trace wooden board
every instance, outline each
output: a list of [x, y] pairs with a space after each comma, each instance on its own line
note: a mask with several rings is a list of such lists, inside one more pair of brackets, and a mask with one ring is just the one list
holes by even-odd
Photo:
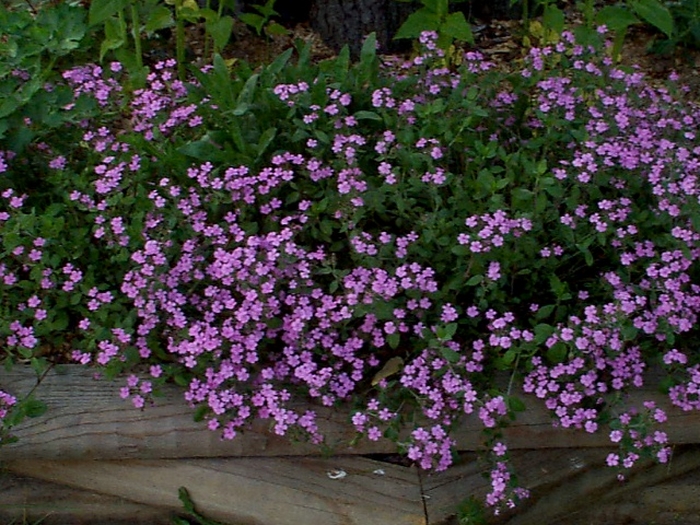
[[[256, 422], [250, 430], [230, 441], [221, 441], [218, 433], [208, 431], [203, 424], [192, 421], [192, 411], [183, 399], [181, 391], [175, 387], [167, 388], [155, 406], [139, 411], [117, 395], [119, 383], [94, 380], [90, 369], [76, 365], [64, 365], [51, 371], [35, 391], [36, 397], [48, 403], [49, 409], [43, 417], [26, 420], [13, 431], [20, 441], [0, 448], [0, 459], [53, 459], [141, 459], [156, 458], [307, 455], [320, 453], [319, 447], [306, 443], [291, 443], [269, 432], [265, 422]], [[540, 401], [530, 396], [523, 396], [527, 409], [504, 434], [510, 449], [527, 449], [569, 447], [597, 447], [610, 445], [604, 432], [590, 434], [582, 431], [553, 428], [550, 415]], [[386, 440], [375, 442], [364, 440], [354, 446], [349, 445], [355, 435], [348, 419], [348, 409], [305, 406], [301, 408], [315, 408], [319, 414], [319, 427], [326, 437], [326, 445], [336, 454], [366, 454], [395, 452], [395, 446]], [[673, 443], [693, 443], [700, 440], [700, 412], [686, 412], [674, 408], [667, 410], [669, 418], [664, 428]], [[481, 426], [475, 416], [466, 417], [454, 434], [460, 450], [478, 450], [482, 444]], [[28, 392], [35, 383], [35, 377], [28, 368], [16, 367], [12, 372], [0, 371], [0, 387], [16, 393]], [[651, 386], [632, 392], [631, 403], [638, 406], [650, 398], [666, 406], [665, 397]]]
[[173, 514], [171, 510], [148, 506], [116, 497], [99, 494], [89, 490], [77, 489], [53, 483], [15, 475], [5, 471], [0, 471], [0, 523], [9, 524], [36, 523], [40, 521], [41, 525], [80, 525], [84, 524], [117, 525], [169, 525]]
[[[490, 487], [483, 466], [473, 453], [463, 454], [459, 464], [445, 472], [429, 475], [418, 470], [355, 456], [326, 459], [304, 457], [176, 460], [82, 461], [19, 460], [6, 463], [6, 469], [16, 474], [14, 486], [0, 479], [1, 502], [13, 503], [31, 501], [34, 507], [52, 513], [56, 523], [117, 525], [135, 522], [161, 524], [163, 517], [184, 511], [176, 491], [185, 485], [201, 515], [232, 525], [271, 525], [297, 523], [308, 525], [398, 524], [457, 525], [454, 515], [460, 502], [472, 495], [481, 500]], [[514, 451], [510, 454], [521, 484], [531, 490], [531, 497], [515, 510], [490, 519], [491, 525], [617, 525], [624, 524], [700, 525], [700, 446], [678, 448], [669, 466], [644, 462], [634, 469], [623, 484], [616, 479], [616, 472], [606, 466], [604, 459], [609, 450], [589, 448]], [[346, 476], [332, 480], [327, 474], [343, 470]], [[69, 485], [65, 488], [25, 477]], [[0, 503], [0, 521], [5, 515]]]
[[[185, 486], [199, 512], [210, 518], [233, 524], [287, 525], [292, 524], [317, 525], [425, 525], [426, 519], [416, 469], [383, 463], [360, 457], [340, 457], [326, 460], [317, 458], [298, 457], [294, 458], [255, 458], [171, 460], [87, 461], [67, 461], [27, 460], [6, 462], [6, 468], [14, 473], [119, 497], [135, 502], [158, 506], [176, 511], [183, 509], [178, 497], [178, 487]], [[343, 478], [331, 479], [329, 472], [337, 476], [338, 470], [347, 473]]]

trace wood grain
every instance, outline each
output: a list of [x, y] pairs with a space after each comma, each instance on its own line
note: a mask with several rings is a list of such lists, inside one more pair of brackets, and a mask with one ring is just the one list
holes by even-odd
[[[362, 457], [342, 457], [326, 460], [317, 458], [297, 457], [293, 458], [252, 458], [173, 460], [83, 461], [24, 460], [8, 462], [6, 468], [14, 473], [116, 496], [135, 502], [177, 510], [183, 509], [178, 497], [178, 487], [186, 487], [198, 511], [208, 518], [234, 524], [287, 525], [291, 524], [322, 525], [425, 525], [426, 521], [416, 469], [382, 463]], [[330, 479], [328, 472], [342, 470], [347, 474], [339, 479]]]
[[[76, 365], [65, 365], [50, 372], [36, 390], [36, 397], [45, 401], [49, 406], [47, 413], [39, 418], [27, 420], [13, 430], [20, 441], [0, 448], [0, 459], [127, 459], [306, 455], [321, 454], [319, 447], [304, 442], [291, 444], [285, 439], [271, 433], [264, 422], [257, 422], [247, 431], [232, 441], [221, 441], [218, 433], [207, 430], [204, 425], [193, 421], [192, 412], [182, 397], [181, 391], [174, 386], [165, 390], [165, 396], [157, 399], [157, 404], [142, 411], [117, 396], [119, 383], [94, 380], [89, 369]], [[510, 449], [526, 449], [609, 446], [608, 437], [602, 432], [591, 434], [578, 430], [553, 428], [549, 414], [540, 401], [530, 396], [522, 396], [527, 408], [504, 433]], [[306, 405], [299, 408], [315, 408], [319, 414], [319, 427], [326, 437], [326, 450], [338, 454], [395, 453], [395, 445], [385, 440], [374, 442], [364, 440], [350, 447], [354, 432], [348, 421], [348, 410]], [[700, 439], [700, 413], [671, 408], [667, 410], [669, 418], [663, 427], [673, 444], [694, 443]], [[478, 450], [482, 445], [481, 426], [475, 415], [465, 418], [454, 434], [459, 450]], [[30, 390], [36, 382], [32, 371], [18, 366], [12, 372], [0, 371], [0, 387], [20, 395]], [[628, 402], [639, 407], [644, 400], [655, 400], [662, 406], [668, 406], [666, 398], [651, 385], [632, 393]], [[655, 385], [652, 377], [648, 384]]]
[[121, 498], [100, 494], [93, 491], [68, 487], [59, 484], [15, 475], [6, 471], [0, 471], [0, 523], [6, 524], [37, 523], [44, 525], [77, 525], [90, 523], [104, 525], [167, 525], [171, 523], [172, 511], [132, 502]]

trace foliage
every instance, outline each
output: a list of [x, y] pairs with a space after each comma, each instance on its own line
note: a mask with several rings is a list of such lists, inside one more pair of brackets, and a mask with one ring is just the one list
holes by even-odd
[[242, 21], [255, 30], [259, 37], [264, 33], [268, 37], [287, 34], [286, 29], [278, 23], [271, 19], [279, 14], [274, 9], [275, 0], [268, 0], [264, 5], [254, 4], [251, 6], [256, 12], [242, 13], [239, 17]]
[[[197, 511], [188, 491], [185, 487], [180, 487], [178, 491], [178, 497], [182, 504], [187, 515], [199, 525], [222, 525], [219, 523], [208, 519]], [[174, 525], [190, 525], [190, 521], [180, 518], [176, 518], [172, 521]]]
[[46, 83], [53, 80], [54, 70], [70, 54], [77, 53], [85, 44], [87, 29], [84, 10], [67, 4], [61, 4], [43, 9], [36, 16], [25, 10], [0, 10], [0, 25], [3, 29], [3, 35], [0, 41], [0, 138], [9, 149], [19, 153], [30, 143], [43, 134], [62, 125], [64, 121], [59, 108], [71, 100], [72, 96], [69, 90], [58, 88], [54, 90], [45, 89]]
[[[449, 0], [420, 0], [423, 6], [410, 15], [398, 30], [394, 39], [417, 39], [425, 31], [435, 31], [438, 35], [438, 47], [447, 51], [455, 40], [468, 43], [474, 43], [474, 37], [462, 11], [449, 12]], [[398, 0], [402, 1], [412, 1], [410, 0]]]

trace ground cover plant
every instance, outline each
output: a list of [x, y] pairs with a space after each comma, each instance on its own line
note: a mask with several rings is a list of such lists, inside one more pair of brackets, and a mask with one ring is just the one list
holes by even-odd
[[[524, 405], [510, 390], [516, 382], [550, 409], [556, 426], [606, 433], [621, 449], [606, 460], [623, 475], [642, 456], [668, 462], [670, 450], [662, 425], [666, 414], [656, 405], [626, 406], [623, 393], [643, 384], [645, 369], [655, 364], [667, 367], [669, 400], [686, 411], [699, 408], [700, 363], [698, 356], [700, 221], [697, 178], [700, 153], [696, 137], [700, 113], [679, 86], [653, 87], [637, 71], [620, 68], [612, 59], [605, 27], [579, 43], [570, 31], [548, 47], [532, 48], [515, 72], [499, 72], [478, 52], [465, 53], [458, 68], [444, 57], [434, 32], [420, 36], [421, 52], [405, 63], [380, 60], [370, 35], [355, 65], [347, 52], [317, 65], [304, 44], [255, 71], [242, 64], [231, 70], [220, 56], [182, 81], [174, 58], [152, 64], [143, 87], [135, 87], [122, 63], [81, 64], [45, 81], [41, 93], [62, 93], [51, 127], [30, 115], [20, 115], [32, 136], [19, 147], [0, 137], [0, 331], [5, 365], [28, 360], [40, 376], [49, 366], [45, 348], [64, 348], [73, 360], [122, 380], [120, 395], [141, 409], [156, 401], [159, 387], [172, 380], [181, 386], [198, 419], [226, 439], [234, 439], [254, 419], [268, 419], [273, 433], [324, 443], [312, 408], [297, 411], [299, 399], [344, 409], [361, 439], [391, 439], [422, 468], [443, 470], [451, 465], [456, 444], [449, 432], [465, 414], [476, 413], [483, 427], [492, 487], [485, 504], [498, 510], [528, 496], [509, 467], [507, 443], [498, 433]], [[22, 393], [1, 392], [2, 440], [22, 417], [39, 413], [42, 406]], [[19, 84], [30, 81], [19, 65], [4, 76]], [[498, 373], [510, 375], [510, 386], [500, 389], [493, 380]]]

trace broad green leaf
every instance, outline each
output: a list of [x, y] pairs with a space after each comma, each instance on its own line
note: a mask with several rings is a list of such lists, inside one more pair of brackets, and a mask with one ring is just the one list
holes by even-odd
[[411, 14], [401, 26], [394, 37], [394, 39], [411, 39], [418, 38], [423, 31], [439, 31], [441, 19], [434, 13], [424, 8], [422, 8]]
[[507, 405], [510, 411], [515, 412], [523, 412], [526, 410], [526, 406], [524, 402], [518, 397], [514, 396], [508, 396], [506, 400]]
[[536, 313], [535, 317], [537, 320], [541, 320], [545, 319], [551, 315], [556, 307], [556, 305], [547, 305], [538, 309], [537, 313]]
[[544, 343], [552, 334], [555, 328], [550, 325], [546, 324], [539, 324], [534, 327], [535, 337], [535, 343], [539, 345]]
[[[400, 334], [398, 333], [394, 333], [387, 335], [387, 343], [389, 344], [390, 348], [395, 349], [397, 348], [400, 342]], [[334, 282], [330, 284], [338, 284], [336, 280]]]
[[270, 76], [274, 78], [276, 76], [283, 70], [289, 61], [294, 51], [291, 47], [277, 57], [265, 70], [265, 74]]
[[372, 111], [360, 110], [353, 114], [356, 119], [361, 120], [368, 120], [383, 121], [383, 118], [378, 114]]
[[663, 32], [668, 38], [672, 38], [674, 33], [674, 23], [673, 18], [669, 10], [659, 0], [635, 0], [629, 3], [633, 11], [640, 17], [648, 23]]
[[546, 29], [553, 31], [558, 35], [561, 35], [565, 26], [565, 15], [555, 4], [547, 4], [544, 11], [543, 18], [543, 22]]
[[547, 358], [550, 362], [555, 363], [562, 363], [566, 358], [568, 351], [568, 347], [563, 343], [559, 342], [550, 347], [547, 351]]
[[194, 410], [193, 419], [195, 422], [199, 422], [203, 421], [208, 411], [208, 405], [204, 404], [200, 405]]
[[47, 410], [47, 406], [44, 402], [31, 398], [24, 402], [22, 408], [24, 413], [27, 417], [34, 418], [42, 416]]
[[257, 87], [257, 83], [259, 78], [259, 74], [254, 74], [249, 77], [239, 95], [237, 99], [237, 109], [244, 106], [248, 106], [252, 103], [255, 92]]
[[440, 353], [448, 362], [453, 364], [458, 362], [461, 357], [461, 355], [456, 351], [446, 347], [440, 347]]
[[156, 31], [170, 27], [175, 24], [174, 22], [171, 10], [164, 6], [158, 6], [151, 12], [150, 12], [145, 24], [145, 31], [148, 33], [152, 33]]
[[100, 62], [108, 51], [120, 48], [126, 43], [126, 26], [122, 20], [115, 18], [109, 18], [105, 23], [105, 40], [101, 43], [100, 50]]
[[596, 17], [596, 23], [599, 25], [604, 25], [614, 32], [626, 30], [630, 26], [639, 23], [640, 21], [636, 16], [627, 9], [615, 6], [606, 6], [599, 11]]
[[101, 24], [110, 18], [114, 15], [127, 8], [129, 0], [91, 0], [89, 9], [88, 20], [89, 25], [93, 26]]
[[504, 354], [502, 358], [503, 363], [507, 365], [511, 365], [516, 359], [518, 355], [517, 351], [513, 349], [508, 349]]
[[376, 59], [377, 44], [376, 33], [373, 32], [368, 35], [363, 44], [361, 50], [360, 59], [361, 57], [360, 65], [361, 69], [367, 66]]
[[224, 161], [226, 156], [223, 150], [212, 142], [206, 135], [202, 139], [188, 143], [178, 149], [178, 152], [193, 158], [204, 161]]
[[451, 340], [454, 336], [456, 332], [457, 328], [457, 323], [450, 323], [444, 326], [439, 326], [436, 331], [437, 338], [443, 341], [447, 341]]
[[257, 14], [253, 13], [243, 13], [239, 15], [239, 19], [249, 26], [253, 28], [259, 36], [261, 35], [263, 26], [265, 22], [265, 18]]
[[461, 11], [452, 13], [448, 16], [439, 27], [439, 32], [445, 34], [451, 38], [469, 43], [474, 43], [474, 37], [471, 28], [464, 15]]
[[484, 275], [478, 274], [480, 275], [475, 275], [470, 278], [465, 284], [467, 286], [474, 286], [478, 285], [482, 283], [484, 279]]
[[289, 30], [288, 30], [283, 26], [275, 21], [271, 21], [265, 26], [264, 31], [266, 35], [270, 37], [275, 36], [284, 36], [289, 34]]
[[229, 16], [222, 16], [222, 17], [207, 23], [205, 25], [207, 33], [211, 36], [217, 49], [223, 49], [229, 41], [232, 33], [234, 20]]
[[258, 143], [258, 153], [257, 151], [258, 158], [262, 157], [262, 156], [275, 138], [277, 134], [277, 128], [271, 127], [266, 130], [262, 135]]
[[[400, 357], [396, 356], [389, 359], [384, 365], [373, 377], [371, 382], [372, 386], [376, 386], [379, 382], [401, 371], [404, 365], [404, 360]], [[394, 335], [399, 335], [397, 334], [391, 334]]]

